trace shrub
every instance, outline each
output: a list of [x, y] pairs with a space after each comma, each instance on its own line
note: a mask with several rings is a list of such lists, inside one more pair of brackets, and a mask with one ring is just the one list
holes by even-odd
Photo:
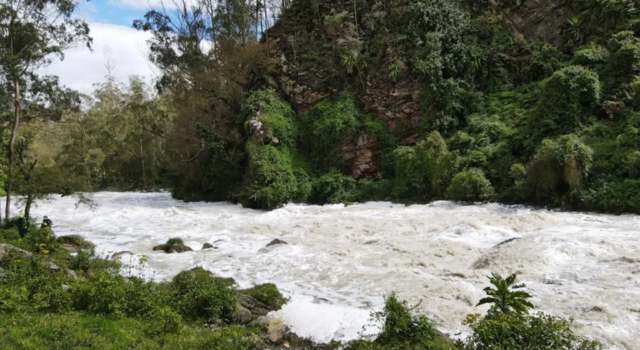
[[594, 185], [589, 189], [583, 191], [580, 195], [582, 206], [589, 209], [600, 210], [608, 212], [625, 213], [631, 213], [640, 214], [640, 180], [634, 179], [621, 179], [613, 181], [604, 181]]
[[56, 240], [55, 236], [49, 227], [45, 227], [43, 228], [33, 228], [29, 230], [29, 232], [25, 238], [25, 242], [27, 243], [30, 250], [38, 254], [45, 255], [49, 255], [54, 253], [60, 248], [60, 244]]
[[453, 200], [473, 202], [474, 201], [485, 201], [494, 197], [494, 190], [489, 180], [487, 180], [483, 172], [478, 169], [470, 169], [458, 173], [453, 179], [447, 190], [447, 196]]
[[361, 126], [360, 117], [360, 113], [356, 105], [354, 98], [348, 95], [344, 95], [336, 99], [327, 99], [322, 101], [317, 104], [304, 116], [305, 124], [305, 135], [302, 141], [315, 169], [320, 172], [329, 170], [332, 168], [345, 169], [345, 164], [341, 148], [345, 143], [350, 142], [355, 138]]
[[279, 310], [286, 302], [286, 300], [275, 285], [270, 283], [254, 286], [253, 288], [240, 291], [240, 293], [250, 296], [254, 298], [265, 305], [271, 310]]
[[172, 296], [175, 306], [183, 316], [188, 319], [201, 319], [211, 322], [220, 321], [227, 322], [232, 319], [236, 306], [237, 298], [228, 280], [216, 278], [209, 272], [201, 268], [196, 268], [189, 271], [182, 272], [174, 277], [170, 285]]
[[590, 43], [590, 44], [580, 48], [576, 51], [574, 55], [573, 62], [578, 65], [593, 67], [603, 65], [608, 61], [609, 57], [609, 53], [606, 48], [601, 46], [594, 43]]
[[6, 269], [0, 276], [0, 310], [6, 311], [23, 312], [29, 310], [52, 312], [58, 312], [68, 310], [70, 302], [70, 295], [63, 285], [65, 281], [63, 272], [52, 270], [50, 263], [47, 259], [39, 257], [22, 259], [13, 259], [2, 265]]
[[551, 135], [572, 132], [582, 125], [595, 107], [600, 102], [602, 90], [598, 75], [594, 72], [581, 66], [568, 66], [554, 73], [548, 80], [543, 83], [540, 99], [540, 103], [536, 111], [533, 115], [532, 132], [537, 135]]
[[386, 299], [384, 310], [375, 316], [384, 322], [382, 333], [373, 342], [367, 341], [356, 341], [349, 345], [348, 350], [395, 350], [412, 349], [449, 350], [455, 348], [453, 344], [445, 338], [439, 335], [431, 321], [426, 316], [415, 316], [410, 313], [409, 308], [405, 302], [401, 302], [394, 294]]
[[[288, 104], [278, 97], [277, 93], [273, 90], [260, 90], [254, 92], [248, 97], [243, 105], [243, 114], [248, 118], [247, 125], [249, 132], [263, 132], [263, 135], [252, 135], [267, 143], [280, 144], [286, 146], [294, 146], [297, 135], [297, 127], [294, 121], [294, 112]], [[258, 126], [255, 122], [261, 123], [262, 129], [257, 130], [253, 129]]]
[[566, 350], [596, 350], [601, 348], [597, 343], [583, 339], [574, 333], [569, 322], [565, 320], [540, 313], [536, 315], [522, 315], [510, 313], [500, 313], [493, 316], [471, 322], [472, 335], [467, 342], [467, 348], [475, 350], [504, 349]]
[[179, 333], [183, 326], [183, 319], [178, 313], [168, 306], [160, 306], [153, 309], [150, 313], [146, 314], [151, 321], [151, 325], [147, 329], [147, 333], [151, 335], [156, 335], [175, 334]]
[[309, 202], [317, 204], [338, 203], [347, 203], [354, 202], [357, 198], [357, 184], [356, 180], [349, 176], [345, 175], [334, 169], [313, 181], [312, 190]]
[[527, 170], [529, 188], [533, 191], [534, 198], [539, 201], [548, 200], [570, 194], [575, 195], [577, 191], [581, 190], [590, 172], [593, 160], [593, 150], [574, 135], [565, 135], [555, 139], [545, 139], [537, 151]]
[[240, 196], [240, 200], [244, 206], [259, 209], [273, 209], [291, 201], [305, 201], [309, 195], [310, 189], [309, 179], [305, 170], [299, 166], [295, 166], [293, 156], [287, 148], [279, 148], [272, 145], [260, 145], [253, 143], [249, 143], [246, 150], [249, 155], [248, 169], [245, 174], [245, 182], [243, 190]]
[[628, 81], [637, 74], [640, 73], [640, 40], [634, 40], [636, 41], [624, 44], [621, 48], [614, 53], [612, 59], [612, 65], [614, 70], [614, 74], [619, 77], [621, 81]]
[[111, 315], [120, 316], [125, 315], [128, 297], [125, 279], [115, 273], [107, 271], [100, 271], [86, 281], [79, 280], [74, 283], [72, 289], [74, 309], [82, 310], [101, 315]]
[[413, 147], [402, 146], [393, 151], [395, 175], [394, 173], [394, 193], [396, 197], [413, 199], [426, 198], [435, 198], [444, 195], [446, 187], [457, 165], [457, 159], [454, 154], [449, 152], [446, 142], [438, 132], [432, 132], [423, 140]]

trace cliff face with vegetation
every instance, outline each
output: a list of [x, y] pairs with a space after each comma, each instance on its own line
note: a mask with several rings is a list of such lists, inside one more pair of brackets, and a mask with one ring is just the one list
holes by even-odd
[[495, 200], [583, 209], [638, 212], [640, 208], [640, 154], [638, 150], [640, 48], [638, 8], [632, 1], [546, 0], [518, 1], [454, 1], [432, 0], [408, 1], [323, 1], [303, 0], [294, 1], [263, 39], [270, 51], [268, 70], [260, 72], [263, 82], [252, 87], [254, 94], [245, 101], [245, 114], [246, 126], [248, 162], [239, 198], [246, 205], [268, 209], [288, 201], [307, 201], [318, 203], [380, 199], [403, 201], [426, 201], [435, 199], [476, 200]]

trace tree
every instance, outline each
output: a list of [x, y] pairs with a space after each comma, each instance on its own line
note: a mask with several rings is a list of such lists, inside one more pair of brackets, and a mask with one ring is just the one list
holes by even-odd
[[490, 314], [500, 313], [503, 314], [509, 314], [513, 313], [520, 314], [524, 314], [528, 313], [529, 309], [534, 308], [533, 304], [528, 301], [532, 296], [521, 289], [526, 287], [524, 284], [516, 284], [517, 274], [512, 274], [505, 278], [498, 274], [494, 273], [488, 278], [493, 287], [487, 287], [483, 290], [488, 296], [479, 301], [478, 306], [485, 304], [492, 304]]
[[85, 22], [71, 17], [76, 5], [73, 0], [6, 0], [0, 7], [0, 83], [12, 96], [14, 110], [7, 154], [7, 167], [5, 221], [9, 219], [16, 153], [16, 145], [25, 99], [31, 88], [38, 85], [41, 79], [36, 71], [39, 67], [48, 63], [56, 56], [63, 58], [63, 51], [72, 44], [80, 42], [90, 47], [89, 27]]
[[241, 113], [242, 102], [250, 86], [255, 86], [256, 72], [265, 72], [266, 45], [260, 45], [251, 29], [254, 28], [252, 14], [246, 2], [237, 0], [216, 1], [210, 0], [198, 0], [191, 7], [182, 2], [177, 13], [151, 11], [146, 14], [144, 19], [135, 21], [133, 27], [152, 33], [151, 48], [151, 58], [162, 70], [162, 77], [158, 86], [161, 92], [170, 97], [173, 104], [180, 107], [176, 112], [172, 128], [167, 138], [173, 183], [173, 192], [176, 197], [187, 199], [227, 200], [240, 184], [246, 159], [243, 120]]

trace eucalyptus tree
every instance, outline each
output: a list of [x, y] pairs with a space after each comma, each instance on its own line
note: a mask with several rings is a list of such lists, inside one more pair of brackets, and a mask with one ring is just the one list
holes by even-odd
[[39, 68], [49, 63], [57, 57], [62, 59], [64, 50], [74, 44], [81, 43], [90, 47], [91, 43], [88, 25], [83, 21], [72, 16], [77, 3], [72, 0], [4, 0], [0, 5], [0, 83], [11, 97], [13, 105], [13, 115], [10, 124], [10, 133], [7, 147], [5, 220], [9, 219], [14, 178], [14, 170], [16, 159], [16, 144], [24, 106], [28, 99], [32, 88], [39, 85], [42, 78], [38, 73]]

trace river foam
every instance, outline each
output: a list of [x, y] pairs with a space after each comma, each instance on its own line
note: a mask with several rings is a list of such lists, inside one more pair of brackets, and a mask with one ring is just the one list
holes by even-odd
[[[385, 295], [395, 292], [435, 320], [440, 329], [454, 336], [466, 334], [462, 322], [466, 315], [486, 311], [474, 305], [482, 297], [488, 274], [517, 272], [534, 296], [533, 302], [543, 311], [574, 319], [577, 332], [602, 340], [609, 349], [640, 350], [640, 217], [558, 212], [493, 204], [464, 206], [446, 202], [408, 206], [377, 202], [349, 206], [339, 205], [319, 206], [291, 205], [269, 212], [254, 211], [226, 203], [186, 203], [174, 200], [166, 193], [104, 193], [92, 194], [95, 206], [77, 205], [77, 198], [55, 197], [37, 202], [33, 211], [35, 215], [52, 217], [57, 235], [79, 234], [95, 243], [99, 254], [107, 256], [119, 253], [125, 265], [124, 272], [155, 279], [168, 279], [184, 269], [201, 266], [221, 276], [232, 277], [243, 287], [266, 282], [275, 282], [292, 300], [278, 315], [298, 334], [321, 342], [353, 339], [361, 335], [374, 333], [379, 325], [369, 319], [370, 312], [380, 309]], [[181, 237], [195, 252], [169, 255], [152, 251], [152, 247], [172, 237]], [[264, 248], [276, 237], [290, 244]], [[199, 250], [203, 243], [211, 243], [216, 249]]]

